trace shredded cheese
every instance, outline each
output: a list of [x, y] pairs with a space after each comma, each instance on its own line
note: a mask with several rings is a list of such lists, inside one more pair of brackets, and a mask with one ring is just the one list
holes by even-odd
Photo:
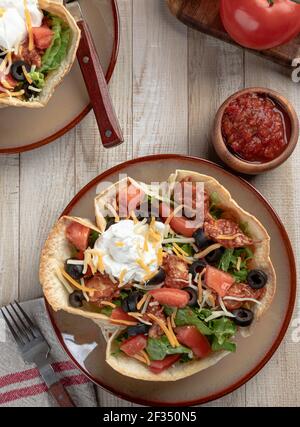
[[209, 253], [215, 250], [220, 248], [221, 246], [220, 244], [216, 243], [208, 247], [202, 251], [194, 255], [194, 258], [199, 259], [206, 257]]
[[170, 224], [170, 223], [175, 215], [179, 212], [184, 208], [184, 205], [180, 205], [176, 207], [171, 214], [170, 214], [165, 222], [166, 225]]
[[240, 271], [241, 263], [242, 259], [241, 261], [241, 257], [238, 257], [237, 262], [237, 263], [236, 267], [238, 271]]
[[113, 308], [116, 308], [116, 304], [113, 303], [108, 301], [102, 301], [101, 300], [100, 305], [109, 306]]
[[76, 282], [68, 273], [67, 274], [63, 268], [61, 270], [61, 274], [76, 288], [82, 291], [88, 292], [87, 293], [95, 292], [99, 291], [97, 289], [89, 288], [85, 286], [81, 286], [78, 282]]
[[136, 355], [130, 356], [137, 360], [145, 364], [147, 364], [147, 362], [145, 358], [144, 359], [143, 355], [139, 354], [134, 354]]
[[133, 220], [134, 224], [138, 224], [139, 222], [139, 221], [136, 216], [134, 211], [131, 211], [130, 214], [130, 216]]
[[33, 81], [28, 72], [27, 71], [26, 66], [24, 65], [22, 65], [22, 70], [25, 77], [27, 81], [30, 85], [34, 82]]
[[68, 293], [71, 294], [73, 292], [73, 288], [70, 285], [65, 279], [62, 275], [59, 267], [58, 266], [55, 270], [56, 274], [58, 278], [65, 287]]
[[189, 254], [184, 251], [177, 243], [173, 243], [173, 245], [177, 250], [178, 251], [184, 256], [187, 257], [189, 257]]
[[149, 358], [147, 354], [143, 349], [141, 352], [140, 352], [142, 356], [143, 356], [145, 360], [147, 365], [149, 366], [151, 363]]
[[183, 256], [173, 245], [172, 249], [173, 251], [177, 256], [178, 257], [184, 261], [189, 264], [193, 264], [193, 261], [188, 258], [185, 256]]
[[219, 317], [226, 316], [226, 317], [230, 317], [234, 318], [235, 317], [234, 315], [230, 313], [230, 316], [226, 310], [226, 312], [222, 311], [214, 311], [210, 316], [205, 319], [205, 322], [208, 322]]
[[157, 273], [157, 271], [153, 271], [155, 272], [149, 272], [151, 273], [147, 274], [143, 277], [143, 281], [146, 282], [152, 279]]
[[218, 240], [231, 240], [235, 239], [240, 236], [242, 236], [242, 233], [237, 233], [233, 235], [219, 235], [215, 238]]
[[219, 295], [218, 301], [219, 299], [219, 303], [221, 307], [221, 309], [222, 309], [224, 313], [227, 313], [224, 315], [231, 317], [229, 316], [233, 314], [227, 310], [221, 297]]
[[163, 249], [161, 248], [159, 248], [157, 252], [157, 262], [160, 267], [163, 263]]
[[148, 294], [144, 294], [144, 295], [141, 300], [137, 303], [137, 310], [140, 310], [145, 302], [148, 296], [149, 298], [149, 295]]
[[222, 300], [227, 300], [242, 301], [240, 302], [244, 301], [248, 301], [253, 302], [259, 305], [263, 304], [260, 301], [253, 298], [243, 298], [230, 296], [226, 296], [222, 298], [224, 299]]
[[174, 243], [179, 243], [186, 244], [190, 243], [191, 244], [195, 242], [195, 239], [193, 238], [187, 238], [175, 237], [173, 238], [167, 238], [163, 240], [163, 244]]
[[112, 323], [124, 325], [129, 326], [134, 326], [138, 323], [136, 322], [127, 321], [119, 319], [114, 319], [110, 318], [110, 322]]
[[34, 37], [32, 28], [32, 24], [31, 17], [27, 4], [27, 0], [24, 0], [24, 7], [26, 24], [28, 32], [29, 38], [29, 46], [28, 44], [29, 51], [32, 51], [34, 48]]
[[178, 309], [176, 308], [171, 315], [171, 323], [173, 328], [177, 327], [176, 326], [175, 319], [176, 318]]
[[149, 248], [148, 243], [148, 232], [147, 232], [144, 239], [144, 243], [143, 250], [146, 252], [148, 252]]
[[146, 271], [146, 273], [150, 274], [152, 273], [149, 267], [149, 266], [146, 265], [142, 259], [137, 259], [136, 262], [140, 267]]
[[23, 95], [24, 95], [25, 91], [23, 90], [18, 91], [20, 92], [9, 92], [1, 93], [0, 95], [1, 99], [3, 97], [19, 97]]
[[206, 271], [206, 268], [204, 268], [199, 274], [197, 283], [198, 287], [198, 303], [200, 307], [203, 297], [202, 280], [203, 277]]
[[124, 247], [125, 246], [124, 242], [118, 241], [120, 242], [115, 242], [115, 246], [118, 247]]
[[137, 319], [138, 321], [147, 325], [152, 326], [152, 323], [147, 321], [142, 318], [143, 314], [142, 314], [138, 312], [129, 312], [128, 314], [133, 317]]
[[148, 316], [158, 324], [163, 331], [167, 337], [172, 347], [175, 348], [176, 346], [176, 342], [175, 342], [173, 337], [168, 328], [163, 321], [154, 315], [150, 313], [148, 313]]
[[127, 269], [124, 268], [121, 272], [120, 275], [119, 280], [120, 284], [119, 282], [119, 287], [124, 285], [124, 279], [127, 272]]
[[170, 334], [172, 337], [174, 343], [176, 347], [179, 347], [180, 345], [177, 339], [173, 330], [172, 325], [171, 317], [168, 317], [167, 320], [167, 324]]

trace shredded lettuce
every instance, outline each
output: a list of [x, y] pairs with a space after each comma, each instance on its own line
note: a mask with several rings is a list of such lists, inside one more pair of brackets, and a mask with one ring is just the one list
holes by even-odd
[[173, 348], [170, 344], [168, 338], [165, 336], [158, 338], [148, 338], [146, 350], [151, 360], [163, 360], [167, 355], [180, 354], [191, 354], [191, 350], [187, 347], [181, 346]]
[[69, 27], [67, 27], [63, 20], [57, 16], [49, 15], [49, 17], [52, 21], [52, 30], [54, 34], [51, 44], [44, 54], [42, 58], [42, 66], [39, 71], [45, 74], [55, 70], [58, 68], [65, 57], [67, 53], [68, 48], [71, 36], [71, 31]]
[[33, 82], [33, 85], [39, 89], [41, 89], [44, 87], [45, 83], [45, 75], [41, 72], [37, 71], [33, 71], [29, 73], [29, 74]]
[[[192, 308], [186, 308], [182, 309], [178, 309], [175, 321], [176, 326], [187, 326], [192, 325], [196, 326], [200, 333], [207, 336], [212, 346], [212, 351], [226, 350], [227, 351], [235, 351], [236, 347], [235, 343], [230, 341], [232, 337], [236, 334], [237, 328], [234, 322], [230, 319], [223, 316], [221, 318], [212, 320], [207, 323], [205, 319], [209, 317], [212, 313], [212, 311], [208, 309]], [[164, 310], [168, 316], [172, 313], [173, 309], [165, 305]]]
[[183, 309], [179, 309], [176, 316], [175, 321], [176, 326], [185, 326], [192, 325], [196, 326], [200, 333], [204, 335], [209, 335], [213, 334], [209, 327], [205, 324], [203, 320], [200, 319], [199, 312], [198, 310], [189, 308], [190, 307], [187, 307]]
[[221, 317], [221, 318], [213, 320], [209, 322], [209, 326], [213, 332], [212, 347], [213, 351], [225, 350], [233, 352], [236, 350], [236, 344], [229, 341], [233, 335], [234, 336], [236, 334], [237, 328], [234, 322], [229, 319], [225, 317]]
[[[223, 254], [221, 258], [217, 267], [222, 270], [231, 274], [235, 279], [236, 283], [244, 282], [247, 278], [249, 271], [247, 265], [248, 261], [253, 258], [253, 252], [248, 248], [239, 248], [237, 249], [226, 249]], [[238, 259], [241, 258], [239, 270], [237, 269]]]

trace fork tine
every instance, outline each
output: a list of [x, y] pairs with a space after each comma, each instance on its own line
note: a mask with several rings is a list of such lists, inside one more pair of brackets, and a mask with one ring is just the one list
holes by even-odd
[[13, 310], [17, 317], [18, 317], [19, 321], [23, 327], [23, 330], [26, 334], [29, 339], [31, 339], [29, 335], [30, 334], [34, 339], [35, 337], [35, 336], [33, 332], [31, 327], [27, 325], [26, 324], [20, 315], [17, 311], [13, 304], [10, 304], [10, 306]]
[[8, 308], [8, 306], [5, 307], [5, 308], [10, 317], [19, 333], [21, 336], [22, 340], [24, 343], [25, 345], [29, 340], [30, 342], [30, 339], [26, 333], [23, 329], [19, 324], [11, 312]]
[[6, 323], [16, 342], [19, 346], [23, 345], [25, 344], [21, 337], [18, 334], [13, 327], [11, 323], [6, 315], [3, 308], [2, 310], [1, 308], [1, 312]]
[[19, 310], [22, 314], [27, 322], [30, 328], [32, 333], [33, 333], [37, 336], [43, 336], [38, 326], [34, 324], [30, 318], [27, 314], [22, 308], [18, 302], [18, 301], [14, 300], [16, 301], [14, 301]]

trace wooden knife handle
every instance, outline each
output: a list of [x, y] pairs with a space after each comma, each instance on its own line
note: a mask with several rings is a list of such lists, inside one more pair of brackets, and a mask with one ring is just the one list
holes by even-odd
[[54, 384], [49, 388], [49, 392], [55, 400], [60, 407], [74, 407], [76, 406], [73, 402], [71, 398], [66, 390], [63, 385], [59, 382], [58, 382]]
[[79, 62], [86, 85], [98, 125], [104, 147], [108, 148], [119, 145], [124, 141], [122, 133], [112, 102], [108, 89], [107, 83], [104, 75], [96, 49], [87, 23], [82, 20], [77, 23], [81, 31], [81, 39], [77, 53], [77, 58]]

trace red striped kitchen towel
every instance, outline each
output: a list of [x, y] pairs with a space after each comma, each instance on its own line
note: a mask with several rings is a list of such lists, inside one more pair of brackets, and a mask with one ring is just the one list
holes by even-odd
[[[34, 366], [25, 364], [19, 354], [17, 347], [0, 314], [0, 406], [16, 407], [20, 406], [29, 407], [42, 407], [57, 406], [52, 398], [47, 392], [47, 387], [40, 376], [38, 371]], [[46, 313], [43, 300], [41, 299], [22, 304], [23, 308], [32, 315], [44, 334], [51, 347], [51, 354], [55, 361], [53, 367], [58, 376], [70, 394], [76, 406], [97, 406], [97, 391], [94, 385], [67, 359], [65, 354], [58, 344], [54, 335]]]

